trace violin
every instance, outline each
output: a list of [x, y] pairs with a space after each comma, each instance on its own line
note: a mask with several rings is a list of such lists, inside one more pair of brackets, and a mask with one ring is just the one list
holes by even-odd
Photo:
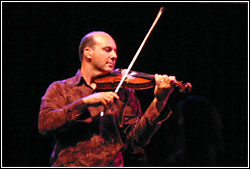
[[[136, 90], [142, 90], [149, 89], [155, 86], [155, 75], [145, 73], [141, 72], [134, 71], [130, 71], [127, 75], [121, 87]], [[119, 69], [116, 69], [112, 72], [106, 75], [104, 75], [97, 77], [94, 81], [96, 84], [98, 89], [116, 89], [121, 80], [123, 75], [122, 74], [123, 69], [117, 68]], [[192, 85], [189, 83], [185, 83], [184, 85], [181, 81], [177, 81], [176, 79], [175, 86], [176, 87], [178, 87], [180, 92], [190, 92], [192, 89]]]

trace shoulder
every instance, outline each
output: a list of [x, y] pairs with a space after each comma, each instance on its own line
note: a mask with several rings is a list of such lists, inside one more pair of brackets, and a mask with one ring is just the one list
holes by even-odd
[[76, 76], [65, 79], [61, 80], [57, 80], [51, 83], [47, 89], [46, 93], [47, 92], [58, 92], [62, 93], [67, 89], [71, 88], [76, 85], [76, 82], [75, 77]]
[[51, 87], [55, 87], [70, 86], [74, 86], [78, 84], [81, 78], [80, 70], [78, 70], [76, 74], [73, 76], [69, 78], [61, 80], [54, 81], [50, 86]]
[[63, 87], [68, 85], [68, 86], [72, 85], [73, 79], [73, 77], [70, 78], [62, 80], [57, 80], [50, 84], [49, 87], [50, 88], [54, 88]]

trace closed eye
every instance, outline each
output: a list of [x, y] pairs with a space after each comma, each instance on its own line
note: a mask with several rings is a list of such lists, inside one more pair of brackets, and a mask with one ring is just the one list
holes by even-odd
[[[113, 48], [111, 47], [106, 47], [103, 49], [107, 52], [112, 52]], [[117, 53], [117, 50], [114, 49], [115, 53]]]

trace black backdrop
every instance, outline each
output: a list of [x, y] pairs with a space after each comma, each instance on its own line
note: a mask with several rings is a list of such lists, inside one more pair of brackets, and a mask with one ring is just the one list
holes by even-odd
[[[87, 33], [94, 30], [103, 30], [112, 35], [117, 42], [119, 59], [116, 67], [126, 68], [129, 64], [154, 20], [161, 6], [167, 9], [163, 14], [144, 47], [135, 64], [133, 70], [150, 73], [163, 73], [176, 76], [178, 80], [187, 81], [193, 83], [193, 90], [189, 95], [205, 96], [215, 104], [220, 115], [223, 125], [223, 133], [225, 148], [225, 154], [222, 160], [222, 166], [247, 166], [248, 158], [248, 70], [248, 3], [170, 3], [166, 2], [156, 3], [88, 3], [84, 2], [78, 3], [41, 3], [37, 2], [29, 3], [14, 3], [2, 2], [2, 9], [2, 150], [2, 166], [49, 166], [49, 158], [53, 145], [53, 139], [39, 135], [37, 125], [40, 100], [47, 88], [53, 81], [68, 78], [75, 74], [80, 65], [78, 57], [78, 46], [82, 36]], [[153, 90], [138, 92], [144, 110], [152, 99]], [[175, 91], [170, 100], [171, 107], [188, 95]], [[163, 132], [159, 137], [168, 137]]]

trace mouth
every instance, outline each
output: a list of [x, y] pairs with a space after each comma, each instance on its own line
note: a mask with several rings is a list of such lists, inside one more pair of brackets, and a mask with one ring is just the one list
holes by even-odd
[[110, 67], [114, 67], [115, 65], [115, 63], [111, 62], [107, 62], [107, 65]]

